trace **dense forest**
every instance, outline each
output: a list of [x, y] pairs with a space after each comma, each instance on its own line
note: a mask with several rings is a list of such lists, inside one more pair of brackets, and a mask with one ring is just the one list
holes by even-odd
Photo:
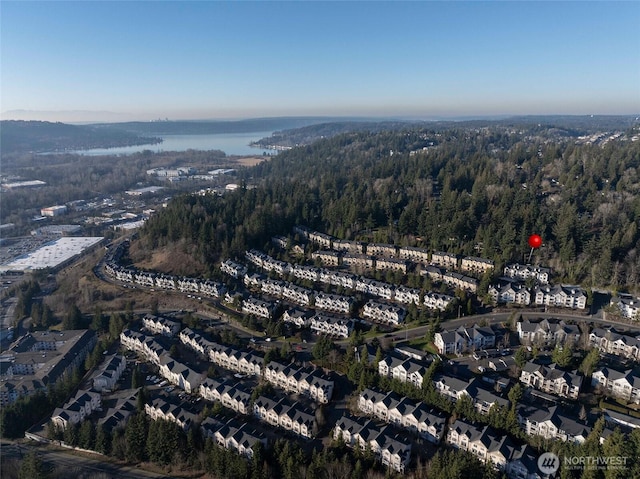
[[640, 283], [640, 254], [638, 250], [640, 210], [640, 142], [629, 139], [638, 132], [631, 128], [610, 141], [576, 143], [579, 130], [570, 131], [551, 125], [533, 125], [419, 129], [395, 131], [345, 133], [285, 152], [242, 173], [245, 182], [256, 186], [223, 196], [183, 196], [175, 199], [163, 212], [150, 220], [139, 237], [145, 250], [180, 242], [210, 268], [220, 258], [240, 255], [248, 247], [264, 247], [272, 235], [287, 235], [297, 222], [341, 238], [412, 245], [493, 259], [499, 268], [507, 261], [525, 261], [530, 251], [526, 240], [531, 233], [541, 234], [544, 244], [533, 256], [533, 262], [554, 268], [560, 281], [618, 289], [627, 289]]

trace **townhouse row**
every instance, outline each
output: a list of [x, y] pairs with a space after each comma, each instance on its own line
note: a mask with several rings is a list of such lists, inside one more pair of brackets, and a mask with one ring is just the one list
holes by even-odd
[[272, 426], [284, 429], [305, 438], [311, 438], [315, 436], [317, 432], [317, 425], [315, 416], [315, 412], [298, 402], [292, 402], [287, 398], [282, 398], [278, 400], [266, 397], [261, 395], [253, 402], [253, 412], [254, 416]]
[[202, 398], [209, 401], [219, 402], [227, 408], [232, 410], [237, 413], [245, 415], [251, 414], [251, 393], [240, 383], [233, 384], [229, 381], [224, 379], [222, 380], [207, 378], [199, 385], [199, 393]]
[[216, 298], [222, 297], [227, 289], [220, 283], [200, 278], [186, 277], [180, 277], [147, 271], [141, 271], [134, 268], [127, 268], [118, 264], [116, 260], [112, 260], [105, 263], [105, 272], [111, 277], [118, 281], [131, 284], [136, 284], [144, 287], [155, 288], [163, 290], [177, 291]]
[[480, 326], [476, 324], [471, 327], [461, 326], [454, 330], [445, 330], [438, 332], [434, 335], [434, 344], [440, 354], [444, 354], [449, 355], [454, 354], [459, 355], [467, 352], [495, 347], [496, 341], [496, 335], [491, 326]]
[[272, 361], [265, 366], [264, 375], [265, 380], [275, 386], [283, 389], [287, 391], [305, 395], [318, 402], [323, 403], [328, 403], [333, 395], [334, 385], [334, 381], [325, 376], [320, 370], [311, 368], [299, 368], [292, 365], [285, 365], [276, 361]]
[[268, 442], [266, 436], [249, 423], [245, 422], [239, 423], [237, 419], [233, 418], [229, 419], [224, 419], [212, 417], [208, 417], [201, 423], [201, 429], [204, 438], [212, 439], [219, 446], [231, 450], [245, 457], [249, 460], [253, 458], [259, 442], [265, 448]]
[[[250, 250], [245, 253], [245, 258], [255, 266], [268, 272], [273, 271], [282, 276], [291, 274], [297, 278], [350, 289], [384, 299], [391, 300], [404, 304], [414, 303], [431, 309], [444, 310], [455, 298], [439, 293], [427, 292], [422, 294], [420, 290], [395, 285], [351, 274], [306, 266], [293, 265], [276, 260], [264, 253], [256, 250]], [[267, 280], [264, 276], [244, 274], [244, 285], [263, 288], [283, 297], [287, 296], [293, 301], [303, 306], [309, 304], [313, 301], [312, 297], [315, 296], [316, 306], [319, 293], [303, 288], [295, 289], [286, 283]], [[477, 287], [477, 280], [455, 273], [446, 273], [446, 279], [451, 286], [475, 291]], [[341, 306], [341, 312], [348, 312], [350, 303], [345, 306]], [[262, 286], [264, 282], [268, 282], [266, 286]]]
[[572, 372], [562, 370], [554, 363], [547, 365], [540, 364], [534, 361], [528, 361], [522, 369], [519, 379], [522, 383], [535, 389], [551, 394], [571, 399], [577, 400], [583, 380], [583, 376], [579, 375], [576, 371]]
[[567, 344], [578, 344], [581, 337], [581, 333], [580, 329], [577, 325], [569, 324], [562, 320], [545, 319], [540, 321], [532, 321], [525, 319], [518, 321], [516, 326], [519, 340], [521, 344], [528, 345], [551, 346]]
[[510, 477], [525, 478], [539, 478], [537, 465], [538, 457], [534, 450], [526, 444], [521, 445], [514, 443], [508, 435], [502, 435], [498, 433], [489, 426], [476, 424], [459, 419], [449, 426], [445, 441], [449, 445], [457, 449], [468, 451], [482, 461], [505, 473]]
[[618, 331], [612, 327], [607, 328], [596, 328], [589, 334], [589, 342], [591, 346], [599, 349], [601, 353], [609, 354], [636, 361], [640, 361], [640, 338]]
[[561, 285], [553, 285], [547, 284], [537, 285], [531, 289], [527, 288], [524, 284], [512, 281], [503, 281], [489, 287], [488, 292], [495, 304], [507, 304], [511, 303], [525, 305], [534, 304], [538, 306], [544, 306], [568, 308], [573, 309], [586, 309], [587, 296], [584, 290], [580, 286], [560, 284]]
[[299, 225], [294, 227], [293, 232], [306, 240], [328, 250], [347, 253], [351, 255], [366, 255], [380, 261], [396, 258], [400, 260], [410, 261], [423, 264], [433, 264], [447, 268], [458, 269], [480, 275], [487, 271], [493, 270], [494, 262], [489, 259], [471, 256], [463, 257], [450, 253], [438, 251], [431, 252], [423, 248], [380, 243], [365, 243], [356, 241], [342, 240], [320, 232], [314, 231], [304, 226]]
[[591, 385], [595, 388], [600, 388], [606, 394], [612, 397], [637, 404], [640, 404], [640, 378], [635, 370], [630, 369], [622, 371], [612, 368], [604, 367], [595, 371], [592, 375]]
[[443, 437], [447, 418], [445, 414], [438, 410], [432, 408], [421, 402], [416, 402], [406, 397], [402, 397], [394, 392], [384, 392], [371, 388], [366, 388], [360, 394], [358, 401], [358, 409], [365, 414], [371, 415], [383, 421], [408, 430], [435, 444], [439, 443]]
[[120, 334], [120, 340], [123, 347], [136, 352], [140, 354], [159, 368], [159, 374], [163, 376], [168, 381], [189, 393], [195, 392], [206, 375], [197, 372], [185, 364], [171, 357], [167, 351], [152, 338], [146, 336], [142, 333], [127, 329]]
[[348, 415], [344, 415], [335, 425], [333, 433], [333, 440], [343, 441], [347, 446], [365, 451], [369, 449], [381, 464], [403, 474], [409, 463], [411, 456], [411, 442], [396, 435], [388, 425], [380, 428], [371, 420]]
[[77, 424], [81, 422], [91, 414], [102, 406], [101, 394], [88, 390], [79, 390], [74, 397], [69, 400], [61, 407], [56, 408], [51, 416], [51, 420], [55, 426], [62, 430], [66, 429], [70, 424]]
[[153, 420], [163, 420], [173, 422], [186, 431], [198, 422], [198, 414], [186, 408], [172, 402], [161, 397], [158, 397], [145, 404], [145, 413]]
[[261, 375], [264, 361], [264, 357], [259, 353], [252, 350], [238, 349], [230, 346], [222, 345], [206, 339], [189, 328], [185, 328], [178, 336], [180, 341], [213, 363], [226, 369], [244, 374], [257, 376]]

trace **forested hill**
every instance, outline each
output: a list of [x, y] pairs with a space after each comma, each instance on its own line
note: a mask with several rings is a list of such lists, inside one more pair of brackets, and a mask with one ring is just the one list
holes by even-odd
[[535, 134], [544, 134], [548, 139], [574, 138], [585, 135], [595, 134], [600, 131], [624, 131], [640, 123], [639, 119], [634, 116], [597, 116], [588, 115], [584, 116], [518, 116], [492, 120], [482, 119], [439, 120], [435, 121], [418, 120], [356, 121], [334, 121], [293, 128], [275, 132], [269, 137], [263, 138], [256, 142], [256, 146], [264, 148], [282, 147], [286, 148], [308, 145], [320, 139], [329, 138], [339, 134], [364, 131], [372, 133], [383, 131], [393, 131], [410, 128], [436, 128], [440, 130], [455, 128], [465, 129], [472, 128], [483, 128], [488, 126], [499, 127], [523, 128]]
[[336, 120], [335, 118], [319, 117], [275, 117], [273, 118], [260, 118], [240, 120], [208, 120], [174, 121], [132, 122], [119, 123], [97, 124], [93, 126], [106, 130], [122, 130], [141, 135], [167, 135], [188, 134], [192, 135], [207, 134], [219, 134], [242, 133], [271, 131], [296, 128]]
[[[534, 262], [555, 268], [563, 281], [594, 286], [633, 287], [640, 284], [640, 230], [640, 141], [631, 141], [640, 131], [631, 129], [624, 133], [593, 135], [592, 140], [550, 139], [535, 127], [527, 128], [498, 127], [407, 130], [375, 133], [361, 132], [340, 135], [288, 151], [245, 172], [245, 181], [255, 183], [257, 187], [222, 196], [180, 197], [147, 223], [140, 236], [143, 249], [170, 244], [193, 244], [198, 260], [212, 267], [221, 258], [240, 254], [248, 247], [266, 247], [272, 234], [287, 235], [297, 222], [341, 238], [414, 245], [462, 254], [487, 257], [496, 261], [498, 269], [507, 261], [521, 260], [530, 253], [526, 238], [533, 233], [541, 234], [545, 245], [534, 253]], [[555, 132], [553, 124], [544, 129]]]
[[115, 128], [114, 129], [104, 130], [85, 125], [81, 126], [40, 121], [19, 121], [8, 120], [0, 122], [0, 147], [3, 155], [13, 153], [58, 151], [79, 149], [100, 148], [157, 143], [161, 139], [150, 137], [144, 137]]

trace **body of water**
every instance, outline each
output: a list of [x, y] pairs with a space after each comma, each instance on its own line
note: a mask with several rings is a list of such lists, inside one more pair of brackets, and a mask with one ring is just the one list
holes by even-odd
[[[222, 150], [228, 155], [251, 155], [262, 154], [265, 150], [261, 148], [251, 148], [249, 144], [262, 138], [271, 136], [272, 131], [259, 132], [214, 134], [186, 135], [158, 135], [163, 139], [163, 143], [109, 148], [101, 148], [73, 151], [72, 153], [91, 156], [108, 155], [127, 155], [149, 150], [155, 152], [168, 151], [205, 150]], [[274, 154], [275, 152], [270, 150], [269, 153]]]

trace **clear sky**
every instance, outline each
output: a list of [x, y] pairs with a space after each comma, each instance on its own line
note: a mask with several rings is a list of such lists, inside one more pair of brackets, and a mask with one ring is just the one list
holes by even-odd
[[514, 114], [640, 114], [640, 2], [551, 2], [494, 1], [490, 2], [223, 2], [132, 2], [128, 1], [36, 2], [1, 0], [0, 5], [0, 109], [3, 118], [53, 119], [62, 121], [151, 119], [244, 118], [260, 116], [322, 115], [418, 117], [422, 118]]

